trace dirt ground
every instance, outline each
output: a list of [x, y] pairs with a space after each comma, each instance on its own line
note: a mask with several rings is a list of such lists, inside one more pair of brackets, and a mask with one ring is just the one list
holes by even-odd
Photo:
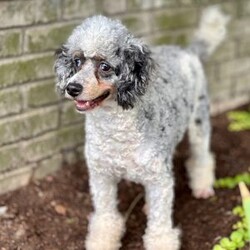
[[[7, 194], [0, 196], [0, 206], [7, 206], [7, 213], [0, 217], [0, 250], [84, 250], [84, 239], [86, 235], [88, 221], [88, 217], [92, 210], [88, 186], [88, 176], [84, 163], [79, 163], [73, 166], [65, 166], [53, 176], [49, 176], [42, 180], [31, 183], [28, 186]], [[185, 140], [177, 149], [175, 160], [175, 175], [176, 179], [174, 219], [175, 223], [182, 231], [182, 250], [210, 250], [216, 241], [222, 236], [226, 236], [230, 233], [232, 225], [236, 220], [235, 216], [230, 212], [232, 208], [240, 203], [239, 189], [227, 190], [216, 190], [216, 196], [206, 200], [197, 200], [193, 198], [187, 184], [186, 173], [184, 167], [184, 162], [188, 154], [187, 144]], [[225, 114], [212, 118], [213, 130], [212, 147], [217, 159], [217, 168], [216, 173], [217, 177], [229, 176], [246, 171], [250, 171], [250, 131], [238, 132], [227, 132], [228, 121]], [[146, 215], [141, 211], [145, 201], [141, 198], [130, 214], [127, 223], [127, 231], [124, 237], [122, 250], [143, 250], [141, 237], [145, 229], [146, 223]], [[119, 192], [120, 210], [125, 214], [136, 197], [144, 192], [142, 187], [133, 183], [121, 182]]]

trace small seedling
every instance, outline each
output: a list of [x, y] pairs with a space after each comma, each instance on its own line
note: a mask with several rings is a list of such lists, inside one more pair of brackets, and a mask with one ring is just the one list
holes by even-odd
[[235, 250], [242, 249], [250, 239], [248, 236], [247, 226], [246, 223], [246, 219], [243, 207], [241, 206], [236, 206], [232, 211], [233, 214], [240, 217], [242, 219], [238, 221], [238, 222], [234, 224], [232, 228], [233, 230], [229, 236], [230, 237], [224, 237], [211, 249], [214, 250]]
[[248, 237], [250, 240], [250, 193], [245, 184], [243, 183], [245, 182], [240, 182], [239, 185], [240, 191], [241, 193], [243, 206], [245, 214], [245, 220], [246, 226], [248, 233]]
[[250, 240], [250, 229], [249, 231], [250, 225], [250, 193], [247, 188], [245, 184], [241, 181], [239, 185], [240, 187], [243, 204], [243, 206], [237, 205], [232, 211], [233, 214], [239, 217], [241, 219], [232, 226], [233, 231], [231, 233], [229, 237], [225, 237], [220, 240], [212, 249], [213, 250], [235, 250], [242, 249]]
[[240, 182], [244, 182], [245, 184], [250, 185], [250, 173], [248, 172], [244, 172], [246, 173], [239, 174], [235, 176], [231, 177], [220, 178], [216, 180], [214, 185], [216, 189], [217, 188], [227, 188], [231, 189], [236, 187]]
[[229, 127], [228, 126], [229, 131], [233, 131], [237, 132], [238, 131], [249, 130], [250, 128], [250, 112], [248, 111], [233, 111], [228, 113], [228, 117], [230, 120], [231, 121]]
[[[217, 179], [214, 185], [216, 189], [217, 188], [227, 188], [231, 189], [236, 187], [241, 182], [240, 186], [243, 203], [243, 208], [242, 206], [238, 206], [233, 209], [233, 214], [242, 218], [238, 222], [233, 225], [233, 230], [229, 237], [225, 237], [220, 240], [213, 248], [213, 250], [235, 250], [242, 249], [250, 239], [250, 194], [246, 186], [246, 185], [250, 185], [250, 173], [246, 172], [247, 173], [240, 174], [233, 177], [228, 177]], [[228, 117], [231, 122], [228, 128], [230, 132], [231, 131], [239, 131], [246, 130], [250, 129], [250, 111], [235, 111], [228, 113]]]

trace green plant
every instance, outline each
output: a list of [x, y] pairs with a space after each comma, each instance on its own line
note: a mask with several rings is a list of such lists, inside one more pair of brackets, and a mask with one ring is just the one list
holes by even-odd
[[231, 122], [230, 121], [229, 128], [228, 126], [229, 131], [236, 131], [249, 130], [250, 128], [250, 111], [233, 111], [228, 113], [228, 117]]
[[213, 246], [212, 250], [237, 250], [242, 248], [248, 243], [246, 242], [250, 240], [248, 234], [245, 215], [244, 210], [242, 206], [236, 206], [232, 211], [232, 213], [240, 218], [240, 220], [232, 226], [233, 231], [231, 233], [229, 237], [223, 237], [217, 244]]
[[[243, 248], [250, 239], [248, 224], [245, 212], [242, 206], [236, 206], [232, 211], [232, 213], [241, 219], [232, 226], [233, 231], [231, 233], [229, 237], [225, 237], [220, 240], [217, 244], [213, 246], [213, 250], [237, 250]], [[228, 129], [230, 131], [239, 131], [246, 130], [250, 129], [250, 111], [235, 111], [227, 113], [230, 123]], [[216, 188], [227, 188], [231, 189], [236, 187], [240, 182], [250, 185], [250, 173], [246, 172], [232, 177], [228, 177], [222, 178], [216, 180], [214, 186]]]
[[242, 203], [245, 215], [245, 222], [247, 230], [249, 240], [250, 238], [250, 192], [247, 187], [245, 183], [244, 182], [240, 182], [242, 183], [239, 183], [239, 187], [242, 199]]
[[244, 182], [246, 185], [250, 185], [250, 174], [249, 172], [245, 172], [240, 174], [239, 174], [235, 176], [229, 177], [220, 178], [215, 181], [214, 187], [217, 188], [227, 188], [231, 189], [237, 186], [240, 182]]

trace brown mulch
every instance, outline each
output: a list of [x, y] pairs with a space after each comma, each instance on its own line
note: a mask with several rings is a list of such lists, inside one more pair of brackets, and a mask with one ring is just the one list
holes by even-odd
[[[91, 200], [89, 194], [87, 170], [83, 162], [72, 166], [65, 166], [53, 176], [49, 176], [42, 180], [31, 183], [26, 187], [0, 196], [0, 207], [7, 206], [7, 213], [0, 218], [0, 250], [83, 250], [88, 221], [88, 217], [92, 210]], [[240, 204], [240, 198], [238, 189], [228, 190], [216, 190], [216, 196], [206, 200], [197, 200], [193, 198], [187, 184], [186, 173], [184, 167], [184, 162], [188, 154], [186, 139], [177, 149], [175, 160], [176, 191], [175, 198], [174, 219], [176, 226], [182, 229], [182, 250], [210, 250], [215, 242], [221, 237], [229, 235], [232, 225], [237, 218], [230, 212], [234, 206]], [[217, 177], [229, 176], [250, 170], [250, 131], [238, 132], [228, 132], [227, 128], [228, 122], [226, 115], [222, 114], [212, 119], [213, 128], [212, 147], [217, 159]], [[127, 231], [124, 237], [122, 250], [143, 250], [141, 235], [142, 237], [146, 224], [146, 215], [141, 211], [145, 201], [141, 198], [130, 215], [127, 224]], [[119, 208], [125, 214], [135, 198], [144, 191], [141, 186], [126, 182], [121, 182], [119, 192], [120, 201]]]

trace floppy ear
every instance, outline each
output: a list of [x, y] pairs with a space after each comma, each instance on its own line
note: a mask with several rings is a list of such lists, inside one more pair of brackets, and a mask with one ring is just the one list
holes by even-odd
[[68, 49], [64, 46], [62, 46], [62, 47], [56, 50], [55, 53], [56, 60], [54, 65], [54, 69], [58, 80], [56, 86], [59, 93], [63, 94], [65, 90], [67, 84], [67, 80], [75, 74], [75, 69], [73, 61], [71, 57], [68, 53]]
[[117, 92], [117, 97], [118, 105], [122, 106], [124, 110], [125, 109], [133, 108], [135, 103], [141, 96], [145, 94], [147, 87], [149, 83], [152, 72], [154, 68], [154, 63], [151, 57], [151, 52], [147, 46], [140, 43], [137, 39], [133, 39], [133, 43], [129, 44], [128, 48], [127, 48], [120, 52], [120, 57], [122, 58], [122, 62], [119, 67], [119, 74], [120, 78], [118, 87]]

